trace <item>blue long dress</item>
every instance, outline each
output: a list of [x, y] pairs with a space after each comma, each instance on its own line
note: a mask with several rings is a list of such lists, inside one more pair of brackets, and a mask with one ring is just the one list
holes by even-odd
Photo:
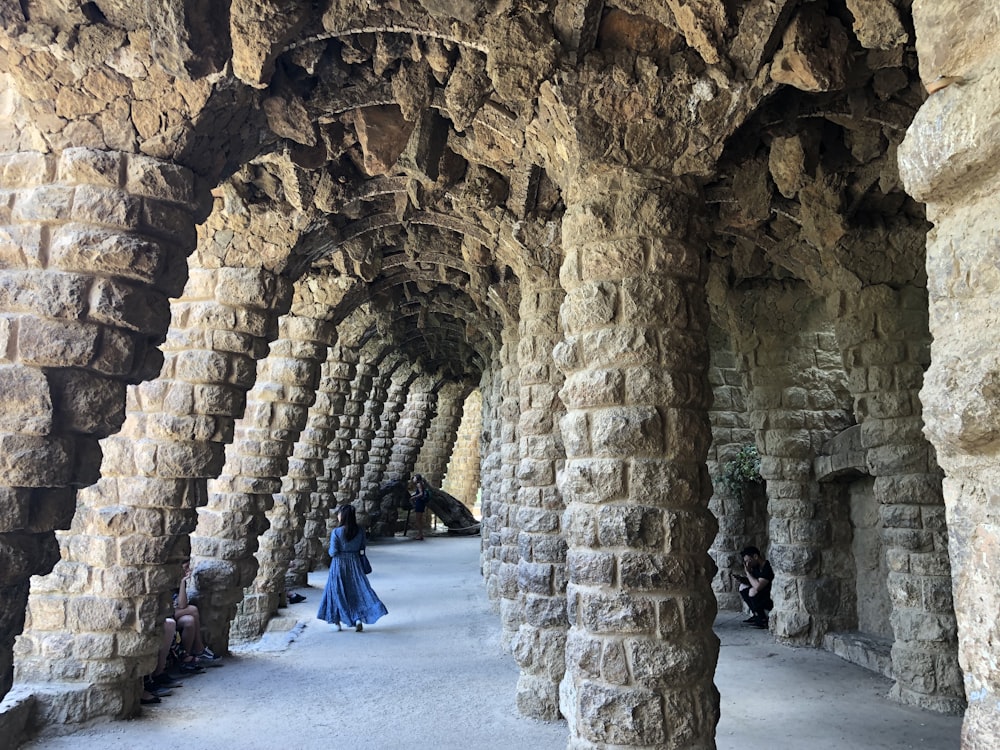
[[388, 613], [387, 609], [375, 593], [361, 567], [360, 551], [365, 548], [365, 533], [360, 527], [355, 537], [348, 541], [344, 536], [344, 527], [337, 527], [332, 533], [329, 548], [331, 560], [327, 583], [319, 607], [317, 617], [331, 624], [340, 623], [354, 624], [358, 620], [369, 625]]

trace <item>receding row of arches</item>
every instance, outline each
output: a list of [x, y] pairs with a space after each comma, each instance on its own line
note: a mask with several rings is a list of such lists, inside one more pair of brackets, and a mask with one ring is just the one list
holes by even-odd
[[[0, 3], [0, 393], [0, 501], [0, 693], [17, 683], [38, 697], [40, 721], [130, 715], [181, 561], [191, 555], [213, 647], [260, 633], [292, 582], [319, 564], [334, 508], [354, 502], [372, 529], [392, 529], [373, 493], [420, 470], [437, 485], [449, 474], [466, 501], [480, 488], [484, 583], [502, 618], [505, 644], [519, 663], [518, 707], [529, 716], [566, 718], [572, 747], [711, 747], [719, 708], [712, 681], [719, 643], [710, 629], [716, 607], [738, 605], [728, 573], [746, 542], [764, 546], [777, 572], [771, 630], [783, 642], [812, 646], [867, 637], [900, 701], [940, 711], [966, 711], [969, 742], [992, 738], [989, 618], [991, 556], [992, 358], [980, 332], [992, 327], [992, 88], [995, 11], [977, 2], [950, 21], [919, 3], [602, 3], [230, 2], [199, 10], [174, 3]], [[759, 450], [762, 494], [725, 493], [713, 479], [747, 445]]]

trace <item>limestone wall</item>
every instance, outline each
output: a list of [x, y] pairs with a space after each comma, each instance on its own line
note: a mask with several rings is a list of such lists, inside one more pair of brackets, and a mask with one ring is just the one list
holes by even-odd
[[460, 500], [475, 513], [478, 507], [480, 484], [480, 462], [482, 423], [482, 392], [477, 387], [464, 401], [461, 421], [457, 432], [455, 444], [449, 459], [442, 487], [447, 492]]
[[[1000, 606], [1000, 536], [997, 529], [1000, 443], [995, 391], [1000, 364], [993, 334], [998, 325], [1000, 281], [997, 276], [1000, 163], [996, 157], [1000, 144], [1000, 56], [995, 41], [1000, 31], [1000, 16], [992, 3], [918, 3], [913, 8], [923, 80], [935, 91], [921, 107], [900, 150], [900, 167], [908, 192], [927, 203], [927, 214], [934, 227], [928, 238], [927, 251], [931, 361], [920, 394], [923, 405], [924, 430], [945, 473], [943, 492], [952, 587], [936, 592], [941, 606], [954, 606], [958, 636], [958, 652], [968, 704], [963, 727], [963, 748], [987, 748], [1000, 736], [1000, 682], [995, 665], [995, 645], [1000, 639], [997, 611]], [[911, 571], [912, 557], [893, 562], [899, 570]], [[922, 672], [924, 682], [936, 679], [926, 666]], [[932, 569], [942, 570], [943, 559]]]

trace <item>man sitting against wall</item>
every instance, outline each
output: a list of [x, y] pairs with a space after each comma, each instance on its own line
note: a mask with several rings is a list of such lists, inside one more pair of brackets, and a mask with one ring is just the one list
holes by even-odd
[[774, 576], [772, 568], [768, 561], [761, 558], [759, 549], [753, 546], [747, 546], [740, 553], [744, 564], [745, 576], [734, 576], [740, 583], [739, 590], [741, 596], [751, 611], [751, 617], [744, 621], [748, 625], [763, 629], [768, 627], [768, 619], [767, 612], [774, 608], [770, 592]]

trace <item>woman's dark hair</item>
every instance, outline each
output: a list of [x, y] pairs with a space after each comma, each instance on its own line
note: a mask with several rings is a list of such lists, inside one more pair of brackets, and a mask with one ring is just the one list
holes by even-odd
[[346, 540], [351, 540], [357, 535], [359, 528], [356, 518], [356, 511], [354, 505], [343, 505], [339, 511], [341, 527], [344, 527], [344, 535]]

